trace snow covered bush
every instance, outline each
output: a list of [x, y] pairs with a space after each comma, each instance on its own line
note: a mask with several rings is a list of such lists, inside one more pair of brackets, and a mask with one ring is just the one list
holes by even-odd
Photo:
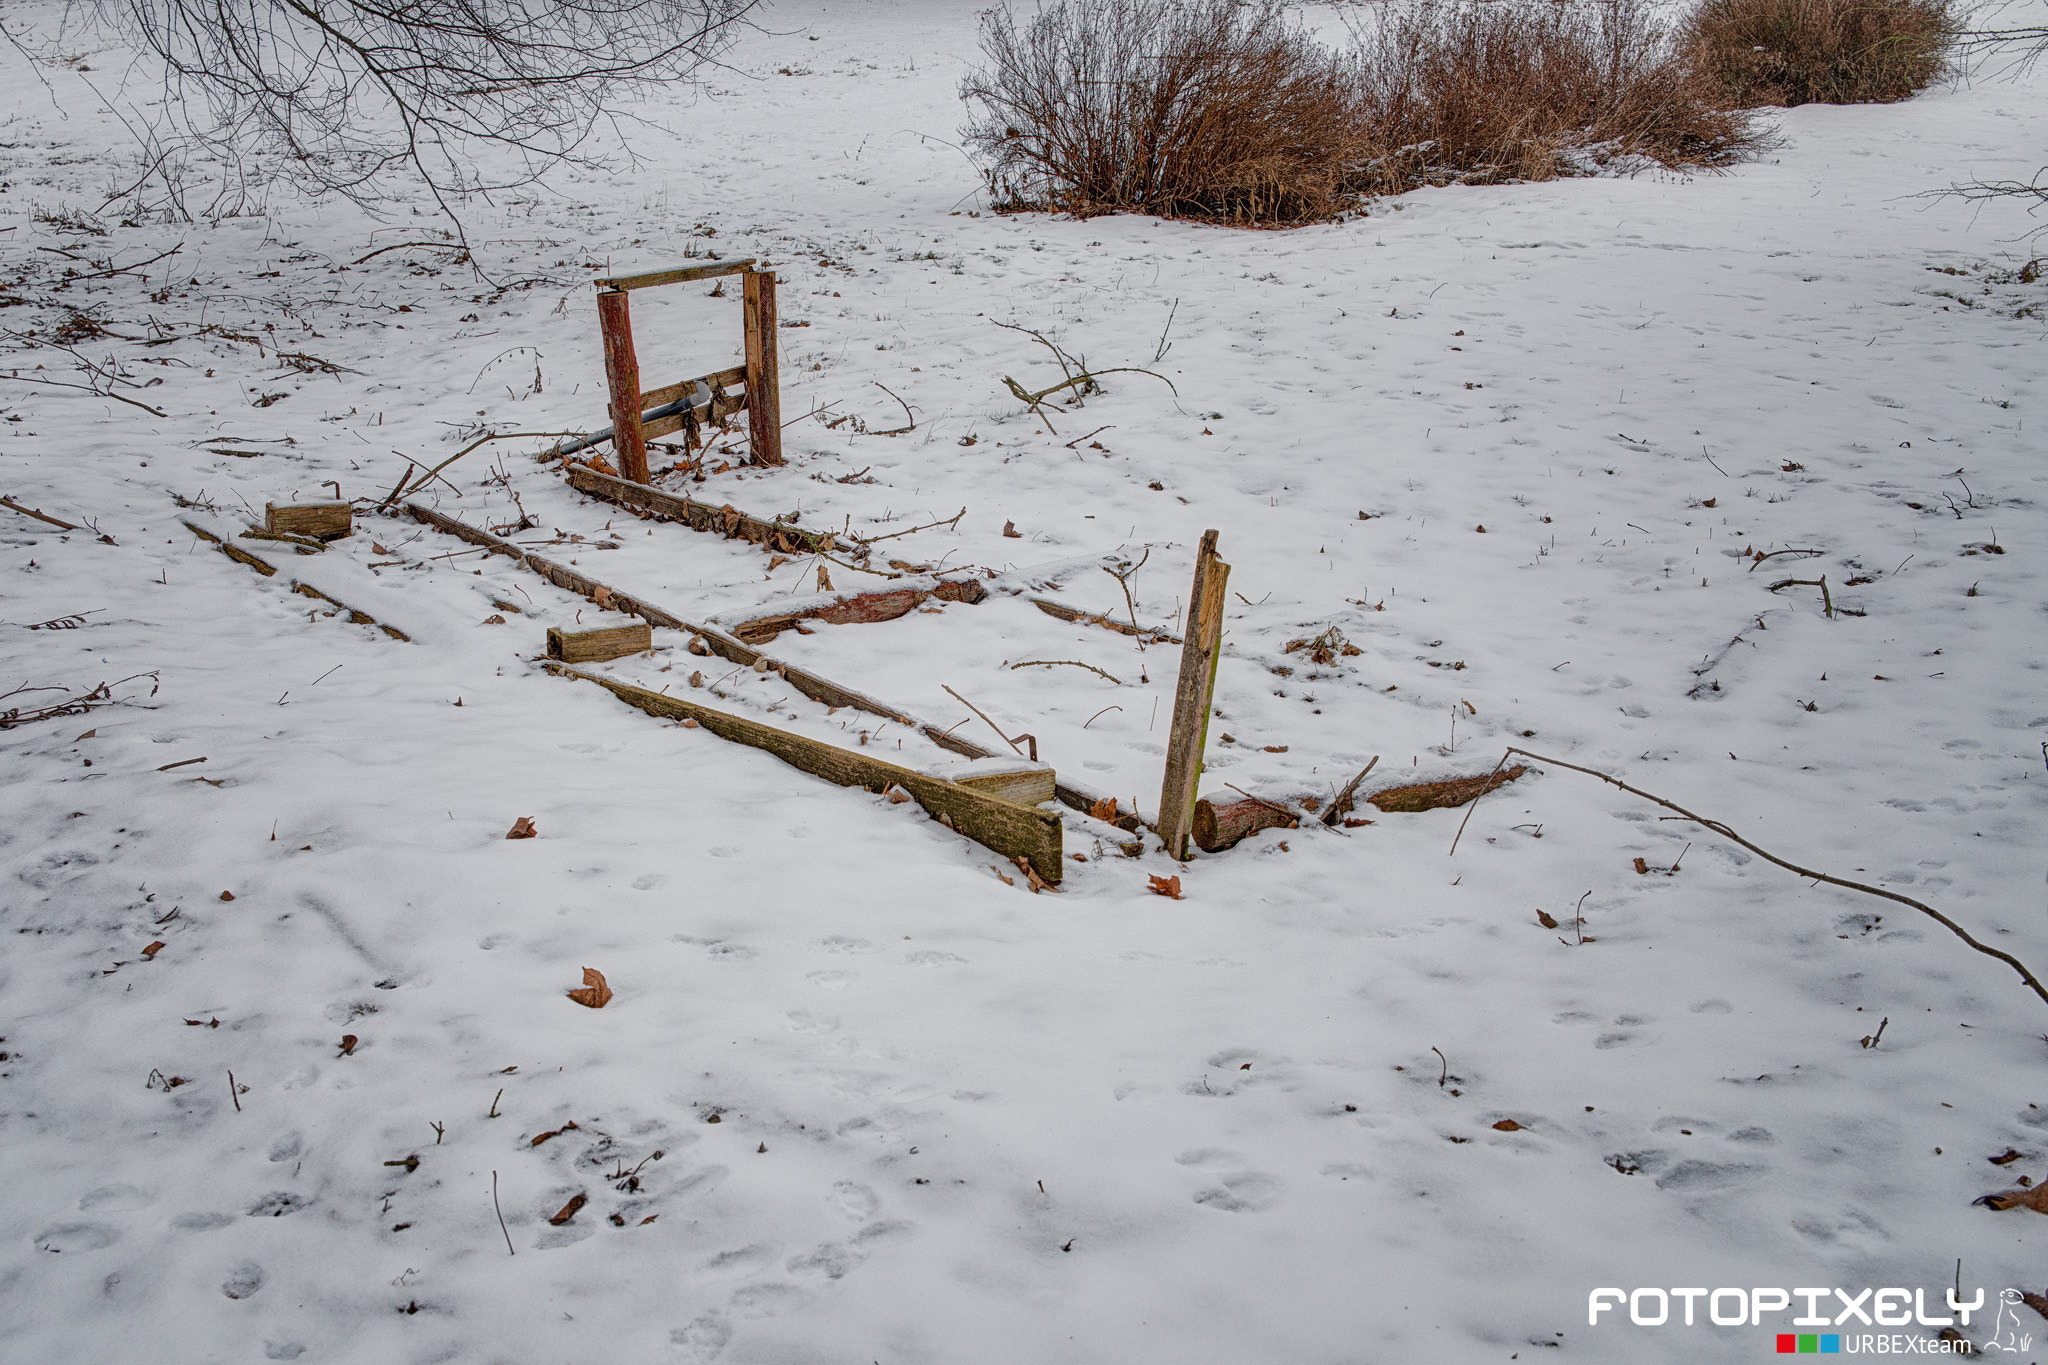
[[1339, 208], [1364, 139], [1357, 120], [1358, 74], [1350, 61], [1301, 30], [1274, 0], [1061, 0], [1022, 22], [1007, 5], [984, 14], [980, 40], [987, 65], [964, 79], [960, 93], [976, 116], [966, 136], [982, 157], [998, 206], [1047, 208], [1085, 214], [1129, 210], [1250, 225], [1279, 225], [1328, 217]]
[[1704, 0], [1685, 20], [1682, 39], [1697, 67], [1723, 91], [1727, 102], [1741, 106], [1889, 102], [1905, 99], [1937, 79], [1944, 70], [1959, 28], [1946, 0]]
[[1419, 185], [1537, 180], [1590, 171], [1619, 157], [1642, 158], [1669, 167], [1719, 166], [1738, 159], [1760, 140], [1748, 115], [1722, 109], [1643, 0], [1605, 0], [1589, 5], [1561, 3], [1471, 3], [1466, 0], [1418, 0], [1410, 5], [1387, 5], [1357, 30], [1363, 125], [1374, 150], [1363, 182], [1379, 192], [1399, 192]]

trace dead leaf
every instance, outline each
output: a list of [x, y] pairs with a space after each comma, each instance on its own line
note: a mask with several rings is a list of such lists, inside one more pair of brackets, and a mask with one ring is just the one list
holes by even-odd
[[590, 458], [587, 463], [589, 467], [598, 472], [614, 477], [619, 476], [616, 469], [602, 454]]
[[1005, 884], [1014, 887], [1015, 881], [1010, 877], [1004, 874], [997, 865], [991, 865], [991, 871]]
[[681, 723], [684, 728], [699, 728], [699, 722], [694, 718], [690, 718], [686, 717]]
[[2035, 1188], [2008, 1191], [1985, 1196], [1973, 1202], [1984, 1205], [2001, 1212], [2021, 1205], [2039, 1212], [2048, 1212], [2048, 1185]]
[[1264, 751], [1270, 753], [1284, 753], [1288, 751], [1288, 746], [1282, 745], [1277, 746], [1264, 746]]
[[1119, 813], [1117, 800], [1113, 797], [1105, 797], [1093, 803], [1088, 812], [1091, 817], [1110, 823], [1115, 823]]
[[1559, 927], [1559, 922], [1545, 911], [1538, 909], [1536, 914], [1539, 924], [1546, 929], [1555, 929]]
[[73, 742], [76, 743], [96, 736], [96, 727], [76, 737]]
[[1647, 875], [1649, 868], [1645, 859], [1641, 857], [1636, 857], [1633, 861], [1635, 871], [1640, 875]]
[[1370, 819], [1356, 818], [1345, 818], [1342, 823], [1344, 828], [1354, 828], [1372, 825], [1374, 821]]
[[2005, 1151], [1998, 1155], [1987, 1158], [1990, 1164], [2001, 1166], [2007, 1165], [2021, 1158], [2021, 1153], [2009, 1146]]
[[891, 804], [900, 804], [912, 800], [911, 794], [898, 785], [892, 784], [885, 789], [885, 794]]
[[340, 1051], [338, 1055], [343, 1056], [351, 1056], [358, 1044], [359, 1040], [357, 1036], [352, 1034], [343, 1034], [339, 1044]]
[[1184, 899], [1181, 889], [1180, 879], [1177, 875], [1164, 877], [1152, 873], [1148, 878], [1148, 890], [1154, 894], [1177, 900]]
[[562, 1133], [572, 1131], [580, 1131], [578, 1126], [573, 1120], [566, 1123], [559, 1129], [541, 1133], [532, 1138], [530, 1142], [530, 1147], [536, 1147]]
[[690, 675], [688, 680], [689, 684], [692, 688], [702, 688], [704, 685], [704, 680], [701, 671], [693, 671]]
[[517, 818], [505, 838], [509, 840], [516, 839], [524, 839], [537, 837], [537, 830], [532, 821], [531, 817], [522, 816]]
[[223, 902], [231, 902], [237, 898], [229, 891], [224, 890], [220, 895], [219, 899]]
[[494, 614], [482, 620], [481, 624], [506, 624], [506, 620], [502, 615]]
[[1033, 892], [1057, 891], [1056, 887], [1042, 877], [1023, 855], [1012, 858], [1015, 864], [1025, 876]]
[[1519, 1131], [1524, 1127], [1516, 1121], [1511, 1119], [1503, 1119], [1492, 1124], [1492, 1128], [1498, 1131], [1507, 1132]]
[[167, 946], [163, 941], [154, 941], [142, 950], [142, 956], [147, 959], [153, 959], [157, 953]]
[[1313, 796], [1304, 796], [1299, 799], [1299, 804], [1306, 810], [1312, 813], [1320, 810], [1322, 804], [1320, 798]]
[[651, 1214], [640, 1221], [639, 1226], [644, 1226], [650, 1224], [658, 1218], [659, 1214]]
[[1002, 533], [1004, 537], [1013, 538], [1022, 538], [1022, 534], [1016, 530], [1013, 522], [1006, 520]]
[[1481, 534], [1486, 533], [1486, 529], [1483, 524], [1476, 525], [1476, 532]]
[[568, 1223], [587, 1202], [587, 1196], [579, 1193], [570, 1199], [559, 1212], [548, 1220], [551, 1225], [560, 1226]]
[[602, 610], [613, 610], [615, 600], [610, 590], [602, 584], [594, 586], [592, 600], [596, 606]]
[[373, 553], [380, 556], [390, 555], [392, 552], [373, 539], [371, 546]]
[[1702, 501], [1701, 506], [1705, 508], [1714, 508], [1717, 504], [1717, 499], [1706, 499]]
[[609, 987], [603, 974], [597, 970], [586, 966], [582, 969], [584, 986], [567, 992], [568, 999], [592, 1009], [602, 1009], [613, 997], [613, 993]]
[[816, 590], [822, 593], [835, 591], [826, 565], [822, 564], [817, 565], [816, 576]]

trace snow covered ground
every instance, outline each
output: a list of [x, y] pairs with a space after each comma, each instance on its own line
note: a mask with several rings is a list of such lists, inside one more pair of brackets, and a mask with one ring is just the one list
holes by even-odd
[[[1125, 609], [1100, 556], [1151, 557], [1130, 581], [1141, 623], [1177, 619], [1200, 532], [1218, 527], [1233, 589], [1205, 789], [1323, 798], [1376, 754], [1368, 789], [1490, 770], [1508, 743], [1611, 773], [1717, 819], [1795, 862], [1920, 897], [2032, 966], [2048, 968], [2047, 470], [2022, 424], [2041, 397], [2044, 283], [2021, 282], [2027, 218], [1923, 195], [1961, 178], [2030, 177], [2048, 130], [2041, 80], [1987, 80], [1889, 107], [1792, 111], [1774, 154], [1723, 177], [1606, 179], [1416, 194], [1343, 224], [1256, 234], [1138, 218], [994, 217], [958, 149], [955, 83], [974, 55], [971, 5], [788, 2], [699, 96], [651, 111], [642, 171], [480, 208], [469, 227], [488, 281], [430, 248], [434, 219], [301, 203], [280, 189], [239, 218], [76, 230], [127, 172], [119, 52], [36, 69], [10, 51], [0, 214], [5, 494], [87, 530], [0, 513], [6, 686], [117, 686], [122, 705], [7, 730], [0, 846], [0, 1354], [11, 1360], [1247, 1361], [1746, 1360], [1774, 1351], [1774, 1326], [1587, 1324], [1588, 1291], [1616, 1286], [2040, 1288], [2041, 1215], [1971, 1205], [2048, 1168], [2047, 1007], [2011, 971], [1905, 906], [1807, 882], [1626, 794], [1554, 765], [1462, 810], [1264, 833], [1220, 857], [1120, 859], [1074, 817], [1064, 889], [1038, 896], [916, 807], [838, 788], [538, 669], [544, 627], [600, 619], [591, 604], [415, 522], [361, 512], [354, 537], [258, 577], [180, 524], [231, 536], [269, 501], [382, 497], [407, 457], [436, 462], [479, 433], [586, 429], [605, 420], [590, 278], [713, 253], [771, 260], [781, 277], [786, 469], [712, 474], [693, 495], [875, 536], [966, 513], [874, 556], [1052, 574], [1075, 604]], [[1154, 806], [1178, 651], [1046, 617], [1002, 595], [888, 623], [782, 636], [771, 651], [992, 743], [949, 685], [1088, 785]], [[525, 439], [470, 454], [427, 501], [477, 526], [537, 518], [522, 540], [692, 620], [810, 593], [813, 567], [577, 497]], [[738, 306], [693, 286], [635, 300], [648, 384], [733, 363]], [[1046, 350], [997, 321], [1037, 329], [1119, 375], [1050, 431], [1001, 386], [1058, 377]], [[844, 721], [745, 671], [720, 704], [826, 735]], [[667, 631], [618, 673], [673, 687], [698, 661]], [[1283, 646], [1334, 625], [1363, 652], [1319, 668]], [[293, 576], [406, 632], [404, 643], [288, 591]], [[94, 383], [81, 361], [130, 376], [129, 403], [20, 380]], [[565, 1000], [588, 965], [617, 992], [601, 1012]]]

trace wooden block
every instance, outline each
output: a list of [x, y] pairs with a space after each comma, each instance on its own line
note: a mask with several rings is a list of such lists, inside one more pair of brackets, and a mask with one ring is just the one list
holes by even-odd
[[1275, 804], [1231, 795], [1202, 797], [1196, 802], [1193, 814], [1191, 836], [1196, 846], [1206, 852], [1217, 852], [1231, 847], [1249, 835], [1265, 828], [1297, 828], [1299, 819]]
[[1043, 763], [1009, 762], [999, 759], [987, 759], [948, 769], [939, 774], [949, 778], [958, 785], [1030, 806], [1055, 799], [1056, 775], [1052, 766]]
[[690, 701], [550, 663], [550, 670], [599, 684], [624, 701], [655, 716], [692, 720], [719, 738], [765, 750], [786, 763], [841, 786], [858, 786], [877, 793], [893, 785], [904, 788], [933, 818], [1006, 858], [1024, 857], [1041, 878], [1056, 885], [1064, 875], [1060, 816], [853, 750], [782, 730]]
[[275, 535], [294, 534], [316, 538], [324, 541], [342, 538], [352, 534], [352, 506], [348, 502], [267, 503], [265, 530]]
[[552, 627], [547, 630], [547, 654], [549, 658], [572, 663], [605, 661], [652, 649], [651, 626], [643, 621], [620, 626], [580, 630], [565, 630]]

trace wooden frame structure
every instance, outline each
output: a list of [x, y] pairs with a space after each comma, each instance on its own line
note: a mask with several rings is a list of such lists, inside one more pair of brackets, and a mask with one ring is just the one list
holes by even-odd
[[[776, 347], [776, 277], [750, 259], [598, 279], [598, 311], [612, 421], [611, 437], [623, 478], [642, 485], [648, 481], [646, 442], [680, 430], [694, 434], [703, 422], [716, 423], [743, 409], [748, 413], [751, 462], [758, 465], [783, 465], [780, 434], [778, 357]], [[735, 275], [743, 276], [744, 365], [642, 391], [630, 322], [629, 295], [634, 290]], [[736, 396], [725, 392], [736, 384], [744, 387]]]

